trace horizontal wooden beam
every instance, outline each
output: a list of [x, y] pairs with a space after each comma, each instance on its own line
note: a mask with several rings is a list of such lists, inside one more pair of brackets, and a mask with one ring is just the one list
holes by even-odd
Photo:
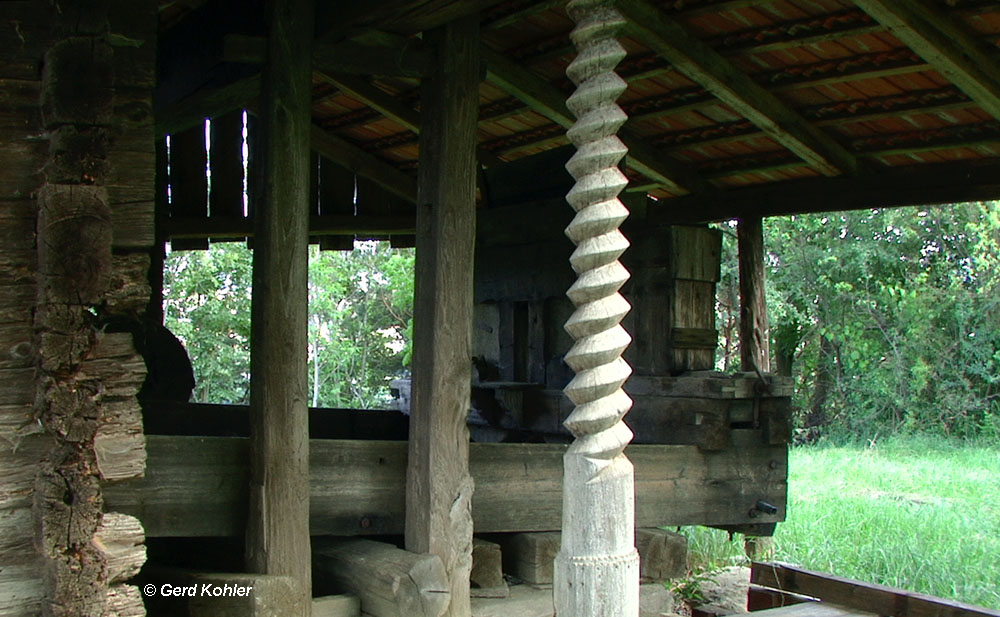
[[255, 74], [219, 88], [200, 90], [195, 94], [155, 112], [157, 137], [162, 137], [169, 134], [175, 134], [204, 122], [205, 118], [218, 117], [235, 110], [244, 109], [253, 105], [260, 91], [260, 74]]
[[814, 178], [781, 182], [720, 192], [716, 195], [687, 196], [660, 201], [650, 206], [648, 216], [653, 224], [687, 224], [729, 220], [746, 216], [773, 216], [903, 206], [920, 206], [1000, 199], [1000, 165], [963, 161], [955, 163], [914, 165], [903, 168], [887, 168], [869, 177], [857, 178]]
[[[751, 570], [751, 583], [820, 599], [824, 602], [887, 617], [1000, 617], [1000, 611], [877, 584], [868, 583], [782, 564], [753, 562]], [[812, 614], [808, 610], [802, 614]]]
[[412, 203], [416, 203], [417, 188], [415, 178], [397, 169], [390, 164], [348, 142], [333, 135], [314, 125], [311, 134], [312, 148], [322, 155], [362, 177], [368, 178], [390, 192]]
[[953, 16], [929, 3], [923, 2], [900, 2], [889, 0], [857, 0], [855, 4], [888, 28], [893, 34], [930, 64], [948, 80], [960, 88], [989, 114], [1000, 120], [1000, 83], [997, 76], [1000, 72], [1000, 64], [992, 50], [985, 45], [967, 28], [955, 20]]
[[704, 42], [690, 34], [683, 26], [665, 16], [662, 11], [644, 0], [628, 0], [621, 3], [621, 10], [628, 20], [626, 31], [673, 65], [677, 70], [705, 88], [821, 173], [831, 176], [843, 173], [852, 174], [858, 171], [858, 160], [830, 136], [813, 126]]
[[[367, 216], [322, 215], [310, 217], [309, 228], [309, 236], [415, 234], [415, 220], [413, 216]], [[241, 239], [253, 236], [253, 220], [245, 218], [232, 218], [216, 217], [212, 218], [170, 218], [163, 222], [165, 239], [174, 239], [210, 238], [219, 240], [226, 239]]]
[[[783, 520], [787, 486], [787, 449], [783, 446], [759, 446], [756, 432], [736, 431], [748, 439], [727, 451], [706, 453], [693, 446], [633, 445], [626, 450], [635, 467], [637, 503], [635, 524], [640, 527], [695, 524], [735, 524]], [[247, 439], [220, 437], [171, 437], [147, 435], [148, 462], [145, 477], [105, 487], [106, 508], [139, 517], [149, 537], [180, 536], [242, 536], [247, 504], [246, 493]], [[312, 440], [310, 445], [311, 471], [311, 530], [314, 535], [402, 534], [403, 528], [407, 446], [405, 441]], [[563, 444], [471, 444], [470, 467], [476, 486], [472, 507], [476, 532], [558, 530], [561, 525]], [[750, 517], [749, 512], [759, 499], [779, 506], [779, 514]]]

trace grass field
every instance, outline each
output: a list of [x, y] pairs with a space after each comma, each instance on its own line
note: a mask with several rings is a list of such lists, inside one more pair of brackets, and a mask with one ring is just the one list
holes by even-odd
[[[843, 447], [821, 446], [798, 447], [791, 450], [787, 521], [779, 526], [775, 538], [775, 559], [816, 570], [1000, 609], [1000, 446], [965, 445], [922, 438], [897, 438], [872, 445]], [[728, 542], [726, 533], [697, 527], [685, 530], [691, 540], [692, 565], [697, 571], [742, 561], [742, 542]]]

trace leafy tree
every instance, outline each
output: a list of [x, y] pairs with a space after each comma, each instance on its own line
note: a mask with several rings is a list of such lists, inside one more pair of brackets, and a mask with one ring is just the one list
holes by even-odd
[[768, 250], [768, 299], [776, 368], [780, 373], [793, 367], [800, 424], [811, 432], [871, 437], [884, 433], [931, 431], [966, 437], [984, 433], [1000, 436], [1000, 392], [1000, 219], [994, 204], [965, 204], [926, 209], [904, 208], [767, 219], [765, 231]]
[[[389, 383], [392, 377], [404, 374], [409, 355], [413, 297], [413, 250], [391, 250], [386, 243], [358, 242], [353, 251], [320, 251], [315, 247], [310, 247], [309, 318], [308, 350], [303, 350], [303, 361], [309, 363], [309, 385], [312, 406], [378, 408], [390, 404]], [[165, 269], [165, 323], [185, 343], [192, 360], [197, 381], [195, 401], [240, 404], [248, 401], [251, 276], [251, 253], [243, 244], [213, 244], [208, 251], [174, 252], [168, 257]]]

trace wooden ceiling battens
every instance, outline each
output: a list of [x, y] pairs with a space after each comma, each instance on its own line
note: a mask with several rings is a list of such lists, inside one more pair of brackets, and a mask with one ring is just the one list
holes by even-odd
[[628, 19], [627, 32], [639, 40], [669, 62], [680, 72], [705, 88], [824, 175], [855, 174], [859, 169], [858, 159], [831, 137], [807, 122], [803, 118], [706, 44], [644, 0], [628, 0], [622, 3], [621, 9]]
[[994, 76], [1000, 75], [1000, 65], [978, 38], [953, 20], [952, 16], [925, 2], [904, 2], [881, 0], [855, 0], [856, 4], [885, 26], [898, 38], [995, 118], [1000, 119], [1000, 84]]

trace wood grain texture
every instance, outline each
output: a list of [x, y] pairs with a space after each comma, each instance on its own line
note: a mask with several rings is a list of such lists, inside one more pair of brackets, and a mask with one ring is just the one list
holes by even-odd
[[307, 367], [305, 360], [307, 325], [307, 269], [309, 196], [311, 59], [313, 0], [276, 1], [268, 2], [269, 31], [266, 63], [263, 72], [260, 122], [262, 129], [262, 161], [258, 168], [260, 193], [257, 201], [252, 310], [250, 421], [250, 494], [246, 540], [247, 567], [253, 572], [294, 577], [298, 582], [304, 601], [294, 603], [307, 612], [311, 591], [308, 470]]
[[[852, 609], [851, 612], [864, 611], [875, 614], [893, 617], [1000, 617], [1000, 611], [970, 605], [959, 602], [875, 584], [867, 583], [781, 564], [753, 562], [751, 570], [751, 583], [818, 598], [824, 601], [823, 606], [828, 602]], [[811, 603], [796, 615], [812, 614], [807, 610], [816, 606]]]
[[740, 301], [740, 347], [741, 369], [748, 372], [757, 371], [764, 373], [770, 372], [770, 351], [769, 328], [765, 290], [764, 247], [762, 217], [747, 217], [739, 221], [737, 233], [738, 239], [738, 258]]
[[406, 549], [418, 553], [430, 552], [440, 557], [449, 576], [451, 599], [446, 616], [466, 617], [470, 614], [469, 579], [472, 563], [472, 513], [473, 483], [468, 468], [469, 434], [465, 423], [470, 395], [476, 171], [475, 154], [478, 109], [479, 55], [478, 18], [474, 14], [425, 34], [425, 41], [434, 48], [438, 60], [421, 84], [421, 123], [416, 246], [412, 400], [406, 495]]
[[[763, 446], [760, 432], [736, 430], [731, 438], [737, 447], [721, 452], [703, 452], [692, 446], [632, 445], [625, 451], [635, 465], [637, 527], [650, 527], [696, 524], [719, 525], [783, 520], [787, 479], [787, 452], [784, 446]], [[184, 437], [147, 436], [148, 461], [146, 476], [105, 487], [105, 508], [139, 517], [149, 537], [182, 536], [235, 536], [243, 533], [246, 509], [247, 439], [229, 437]], [[401, 534], [404, 528], [407, 446], [405, 442], [334, 440], [311, 440], [311, 530], [314, 535]], [[562, 495], [562, 458], [567, 446], [554, 444], [470, 444], [470, 470], [477, 487], [471, 508], [476, 532], [558, 530], [561, 525]], [[780, 507], [777, 516], [752, 518], [747, 514], [759, 498]]]

